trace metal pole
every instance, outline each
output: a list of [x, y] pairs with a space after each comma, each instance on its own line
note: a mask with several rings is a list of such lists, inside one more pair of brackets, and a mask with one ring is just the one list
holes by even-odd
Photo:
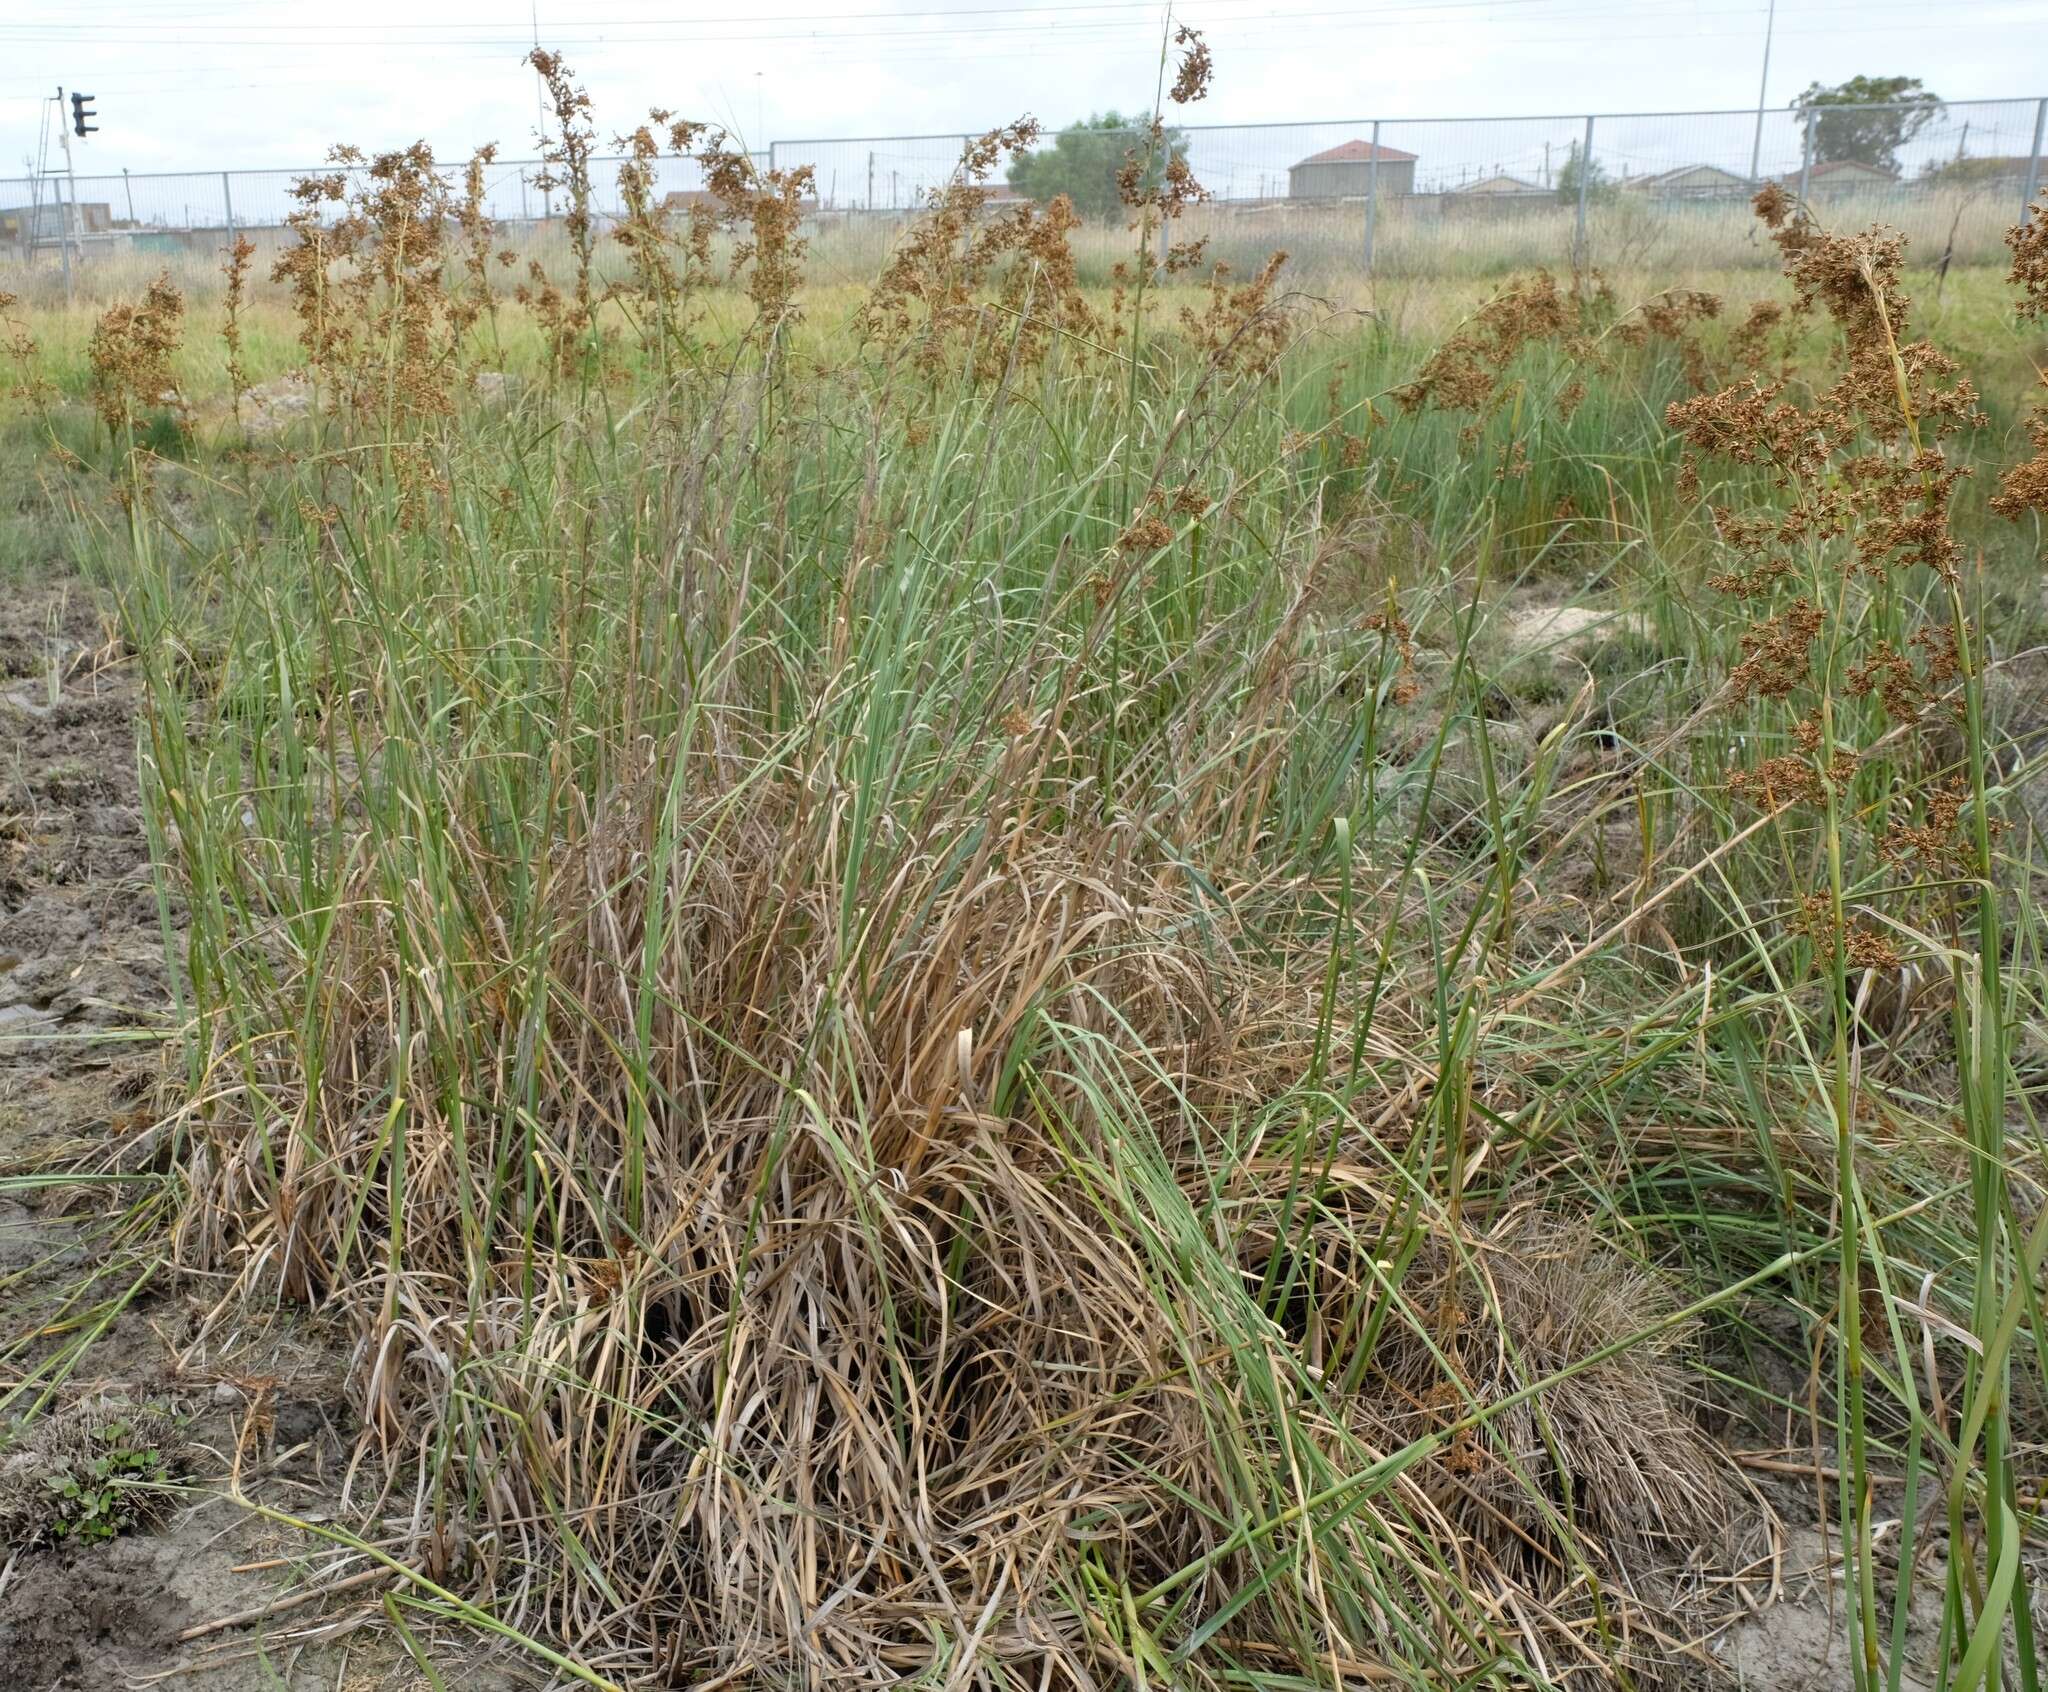
[[2044, 120], [2048, 120], [2048, 96], [2038, 101], [2028, 170], [2022, 187], [2020, 225], [2024, 228], [2030, 223], [2031, 203], [2040, 186], [2040, 173], [2044, 136]]
[[133, 203], [132, 190], [132, 182], [129, 176], [129, 168], [124, 166], [122, 170], [129, 222], [132, 227], [136, 222]]
[[[60, 223], [60, 244], [67, 303], [71, 296], [71, 246], [76, 234], [78, 211], [71, 134], [64, 116], [64, 90], [60, 84], [57, 91], [56, 101], [60, 138], [64, 149], [66, 181], [69, 189], [69, 207]], [[64, 198], [60, 189], [60, 201]]]
[[221, 176], [224, 208], [227, 232], [231, 247], [235, 238], [235, 225], [230, 188], [229, 173], [222, 171]]
[[1367, 275], [1371, 275], [1373, 268], [1376, 225], [1377, 176], [1380, 152], [1381, 120], [1373, 120], [1369, 159], [1367, 201], [1365, 215], [1364, 264]]
[[66, 300], [70, 302], [72, 291], [70, 224], [71, 212], [65, 208], [63, 184], [61, 180], [55, 186], [57, 205], [60, 213], [58, 241]]
[[1765, 41], [1749, 178], [1752, 188], [1757, 185], [1760, 166], [1760, 152], [1775, 14], [1775, 0], [1770, 0]]
[[1798, 195], [1799, 204], [1804, 207], [1807, 199], [1814, 148], [1817, 111], [1810, 106], [1807, 111], [1802, 150], [1802, 159]]
[[[546, 130], [548, 113], [545, 82], [536, 75], [535, 89], [537, 104], [538, 121], [536, 136], [542, 148], [546, 147]], [[534, 51], [538, 52], [541, 46], [538, 28], [538, 0], [530, 0], [531, 44]]]
[[1588, 190], [1592, 167], [1592, 153], [1595, 119], [1590, 113], [1586, 118], [1578, 165], [1576, 217], [1573, 264], [1575, 271], [1584, 271], [1587, 251], [1587, 216]]

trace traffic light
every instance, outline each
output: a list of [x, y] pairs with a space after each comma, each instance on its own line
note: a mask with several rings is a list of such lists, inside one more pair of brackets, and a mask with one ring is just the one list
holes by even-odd
[[86, 122], [97, 114], [93, 107], [88, 104], [95, 96], [74, 91], [70, 96], [73, 115], [72, 124], [74, 133], [81, 138], [97, 131], [99, 126]]

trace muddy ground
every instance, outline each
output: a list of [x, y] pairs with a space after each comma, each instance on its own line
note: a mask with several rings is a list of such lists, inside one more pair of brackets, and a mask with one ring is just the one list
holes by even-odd
[[[138, 681], [92, 596], [78, 583], [0, 585], [0, 1345], [32, 1336], [0, 1361], [0, 1393], [32, 1376], [6, 1420], [40, 1411], [0, 1452], [0, 1689], [97, 1692], [147, 1681], [223, 1692], [282, 1687], [401, 1691], [430, 1682], [383, 1627], [365, 1628], [389, 1582], [370, 1579], [325, 1602], [289, 1603], [332, 1562], [316, 1540], [232, 1501], [230, 1489], [303, 1521], [338, 1517], [354, 1430], [342, 1381], [347, 1336], [292, 1317], [194, 1344], [208, 1289], [158, 1270], [117, 1310], [162, 1237], [134, 1210], [154, 1192], [146, 1162], [123, 1154], [148, 1131], [174, 1023], [162, 909], [151, 873], [137, 774]], [[55, 1542], [46, 1482], [50, 1437], [102, 1438], [90, 1429], [146, 1417], [163, 1427], [162, 1457], [181, 1485], [146, 1528], [97, 1543]], [[534, 1677], [476, 1657], [470, 1641], [427, 1641], [449, 1686], [520, 1687]], [[36, 1183], [37, 1171], [128, 1172], [143, 1178], [115, 1183]], [[104, 1329], [66, 1367], [68, 1345], [104, 1321]]]

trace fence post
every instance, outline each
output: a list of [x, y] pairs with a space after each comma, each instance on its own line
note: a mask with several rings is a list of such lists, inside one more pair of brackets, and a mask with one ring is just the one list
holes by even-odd
[[2038, 100], [2028, 169], [2022, 187], [2019, 224], [2023, 229], [2030, 221], [2031, 204], [2040, 186], [2040, 176], [2044, 134], [2044, 120], [2048, 120], [2048, 96]]
[[1377, 187], [1377, 179], [1380, 151], [1381, 120], [1374, 120], [1371, 133], [1368, 176], [1368, 193], [1365, 213], [1364, 266], [1368, 277], [1372, 273], [1374, 261]]
[[124, 166], [122, 170], [129, 221], [132, 227], [136, 222], [134, 210], [132, 191], [132, 184], [129, 174], [129, 167]]
[[229, 173], [223, 170], [221, 177], [225, 218], [230, 248], [235, 243], [235, 224], [231, 198]]
[[1802, 147], [1802, 158], [1798, 192], [1798, 200], [1803, 211], [1807, 200], [1814, 149], [1816, 120], [1817, 114], [1814, 108], [1808, 107]]
[[1587, 249], [1587, 212], [1589, 183], [1592, 172], [1592, 151], [1595, 123], [1594, 115], [1589, 114], [1585, 121], [1584, 135], [1579, 154], [1573, 265], [1576, 273], [1586, 269]]

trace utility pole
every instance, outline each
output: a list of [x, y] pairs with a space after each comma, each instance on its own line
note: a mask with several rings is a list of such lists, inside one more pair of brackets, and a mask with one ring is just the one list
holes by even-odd
[[37, 150], [33, 156], [24, 153], [23, 162], [30, 193], [29, 221], [26, 238], [25, 259], [32, 267], [37, 261], [41, 246], [43, 195], [49, 185], [47, 116], [39, 122]]
[[1372, 127], [1368, 167], [1364, 241], [1364, 267], [1368, 278], [1372, 273], [1375, 253], [1377, 182], [1380, 151], [1381, 120], [1375, 119]]
[[1573, 261], [1575, 277], [1582, 277], [1587, 267], [1587, 208], [1589, 183], [1593, 168], [1594, 116], [1589, 114], [1586, 119], [1583, 143], [1578, 156], [1577, 196]]
[[78, 213], [71, 133], [64, 117], [65, 93], [60, 84], [55, 97], [61, 142], [64, 150], [69, 206], [60, 222], [60, 248], [67, 304], [72, 294], [71, 249]]
[[1749, 176], [1752, 187], [1757, 184], [1760, 166], [1760, 152], [1775, 14], [1775, 0], [1770, 0], [1767, 16], [1767, 24], [1751, 161]]

